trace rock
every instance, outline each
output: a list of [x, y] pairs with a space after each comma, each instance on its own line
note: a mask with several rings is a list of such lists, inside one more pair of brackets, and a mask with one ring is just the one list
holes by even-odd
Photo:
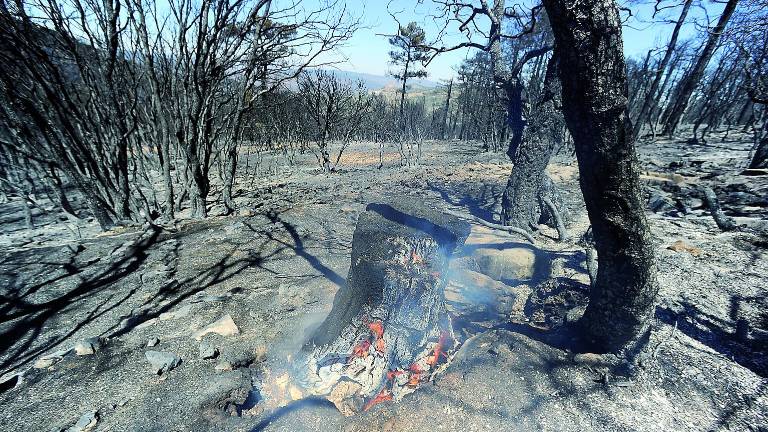
[[675, 210], [675, 205], [672, 199], [662, 192], [658, 190], [654, 189], [650, 189], [650, 195], [648, 201], [648, 205], [649, 209], [655, 213], [667, 212], [668, 211]]
[[534, 277], [537, 256], [534, 251], [528, 248], [518, 247], [519, 248], [512, 247], [504, 249], [479, 249], [473, 254], [475, 262], [479, 271], [491, 278], [500, 281], [507, 281], [528, 280]]
[[159, 375], [166, 373], [180, 365], [182, 359], [175, 354], [167, 352], [152, 351], [148, 351], [144, 354], [146, 358], [150, 363], [154, 372]]
[[186, 305], [174, 311], [165, 312], [159, 315], [158, 320], [162, 321], [181, 318], [188, 316], [192, 310], [192, 305]]
[[219, 362], [215, 367], [215, 370], [221, 372], [231, 371], [235, 369], [231, 362], [227, 361], [221, 361], [223, 362]]
[[614, 367], [621, 364], [621, 360], [616, 355], [610, 354], [582, 353], [574, 355], [573, 359], [574, 363], [599, 367]]
[[212, 359], [218, 356], [219, 352], [218, 348], [212, 345], [207, 343], [202, 343], [199, 348], [199, 354], [202, 359]]
[[700, 256], [703, 253], [701, 249], [696, 247], [691, 246], [681, 240], [678, 240], [671, 245], [666, 248], [676, 252], [687, 252], [696, 257]]
[[[518, 299], [521, 293], [509, 286], [493, 279], [481, 273], [470, 270], [459, 269], [453, 271], [445, 290], [446, 304], [450, 313], [464, 315], [479, 314], [490, 319], [506, 317], [512, 314]], [[525, 299], [520, 299], [523, 303]]]
[[240, 333], [239, 329], [229, 314], [227, 314], [215, 322], [205, 328], [194, 333], [195, 339], [200, 340], [207, 334], [214, 333], [224, 336], [232, 336]]
[[152, 337], [154, 338], [150, 338], [147, 343], [147, 347], [154, 347], [159, 344], [160, 340], [158, 337]]
[[71, 352], [71, 349], [57, 351], [41, 357], [37, 359], [33, 365], [33, 368], [40, 369], [44, 369], [49, 367], [61, 361], [67, 355]]
[[78, 342], [73, 348], [76, 355], [81, 356], [91, 355], [98, 351], [101, 345], [100, 339], [96, 337], [92, 338], [88, 338]]
[[81, 416], [75, 425], [66, 430], [69, 432], [84, 432], [92, 430], [96, 425], [98, 421], [98, 414], [96, 411], [92, 411], [86, 413]]

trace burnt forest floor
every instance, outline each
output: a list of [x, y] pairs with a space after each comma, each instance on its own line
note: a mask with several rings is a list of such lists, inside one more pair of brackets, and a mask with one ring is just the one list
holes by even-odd
[[[295, 166], [284, 168], [279, 158], [262, 157], [260, 176], [238, 183], [238, 214], [198, 220], [185, 219], [165, 228], [130, 227], [99, 234], [92, 221], [75, 226], [53, 214], [35, 213], [37, 229], [24, 230], [21, 207], [13, 201], [0, 205], [0, 431], [96, 430], [101, 431], [279, 431], [590, 430], [641, 431], [768, 430], [768, 292], [766, 217], [768, 213], [768, 176], [741, 175], [750, 147], [748, 137], [733, 135], [699, 146], [672, 139], [640, 143], [638, 149], [644, 174], [661, 290], [648, 342], [632, 364], [616, 359], [573, 353], [549, 337], [584, 304], [589, 282], [579, 239], [588, 227], [573, 157], [564, 150], [547, 168], [568, 205], [570, 240], [559, 244], [555, 230], [542, 228], [533, 247], [522, 238], [475, 225], [465, 248], [457, 259], [447, 295], [452, 313], [463, 316], [465, 342], [443, 374], [399, 403], [383, 403], [352, 417], [344, 417], [328, 402], [308, 398], [267, 414], [259, 409], [255, 387], [268, 367], [285, 365], [310, 331], [330, 310], [334, 295], [347, 276], [354, 223], [367, 204], [407, 195], [422, 198], [426, 204], [496, 221], [510, 164], [502, 153], [484, 153], [476, 142], [425, 142], [419, 166], [400, 168], [394, 148], [387, 148], [384, 169], [378, 170], [377, 144], [351, 145], [336, 173], [321, 174], [312, 155], [296, 156]], [[745, 226], [741, 231], [722, 233], [695, 192], [698, 184], [714, 187], [726, 212]], [[177, 355], [182, 362], [161, 376], [154, 373], [145, 354], [149, 350]], [[229, 314], [238, 334], [194, 336], [195, 332]], [[70, 349], [78, 347], [94, 354], [77, 355]]]

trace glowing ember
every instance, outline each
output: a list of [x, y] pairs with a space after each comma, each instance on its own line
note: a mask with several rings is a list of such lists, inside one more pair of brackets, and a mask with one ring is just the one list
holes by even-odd
[[376, 321], [376, 322], [369, 323], [368, 326], [370, 329], [373, 335], [378, 339], [382, 338], [384, 333], [383, 325], [380, 321]]
[[392, 380], [396, 377], [405, 373], [404, 371], [400, 370], [391, 370], [387, 372], [387, 380]]
[[444, 348], [450, 340], [450, 336], [446, 332], [442, 332], [439, 339], [437, 344], [436, 344], [432, 353], [427, 359], [427, 363], [431, 366], [435, 366], [439, 361], [441, 356], [446, 357], [447, 359], [447, 354], [443, 350]]
[[391, 392], [386, 388], [381, 390], [379, 394], [369, 401], [367, 402], [363, 408], [364, 412], [368, 410], [377, 404], [385, 401], [389, 401], [393, 399]]
[[367, 340], [363, 340], [357, 345], [353, 349], [350, 359], [367, 357], [369, 349], [371, 345], [371, 342]]

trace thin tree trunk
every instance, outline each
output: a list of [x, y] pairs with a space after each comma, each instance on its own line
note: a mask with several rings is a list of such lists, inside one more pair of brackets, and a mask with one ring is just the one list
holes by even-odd
[[702, 52], [698, 58], [693, 69], [684, 77], [674, 104], [666, 121], [663, 133], [672, 136], [677, 128], [688, 105], [689, 100], [693, 92], [698, 85], [705, 72], [706, 67], [718, 45], [719, 40], [738, 3], [738, 0], [729, 0], [726, 5], [715, 28], [711, 31], [707, 42]]
[[579, 323], [593, 351], [618, 352], [636, 339], [645, 329], [658, 292], [652, 246], [639, 177], [638, 167], [627, 106], [627, 79], [622, 40], [621, 21], [618, 8], [613, 0], [586, 0], [576, 3], [564, 0], [545, 0], [544, 4], [551, 23], [555, 39], [555, 54], [560, 60], [560, 74], [563, 90], [563, 113], [574, 142], [580, 170], [580, 183], [593, 231], [599, 264], [596, 280], [591, 290], [588, 308]]
[[681, 27], [685, 21], [693, 0], [686, 0], [684, 4], [679, 18], [676, 24], [672, 34], [664, 57], [658, 66], [654, 79], [647, 93], [635, 122], [635, 126], [633, 130], [633, 139], [637, 139], [643, 126], [650, 114], [658, 93], [661, 82], [665, 72], [674, 52]]

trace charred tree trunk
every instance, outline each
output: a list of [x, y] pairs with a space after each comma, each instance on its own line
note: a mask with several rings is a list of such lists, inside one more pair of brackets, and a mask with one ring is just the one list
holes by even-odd
[[462, 244], [469, 233], [469, 225], [459, 219], [439, 213], [411, 201], [400, 201], [396, 204], [370, 204], [359, 219], [353, 236], [352, 263], [347, 282], [336, 295], [332, 310], [301, 351], [306, 361], [298, 363], [310, 366], [302, 372], [302, 387], [311, 394], [326, 396], [346, 415], [366, 408], [374, 401], [393, 398], [397, 400], [434, 374], [435, 369], [455, 343], [444, 302], [447, 264], [454, 249]]
[[688, 105], [689, 100], [692, 94], [698, 85], [705, 72], [706, 67], [715, 51], [721, 36], [736, 7], [738, 0], [729, 0], [726, 5], [715, 28], [710, 33], [707, 42], [702, 52], [698, 58], [692, 70], [684, 77], [677, 95], [674, 104], [666, 121], [663, 133], [670, 136], [673, 135]]
[[[515, 135], [521, 137], [522, 141], [511, 156], [514, 165], [503, 195], [502, 204], [504, 225], [513, 226], [530, 231], [540, 223], [550, 222], [555, 227], [555, 220], [561, 220], [560, 216], [552, 213], [553, 208], [545, 202], [557, 203], [561, 201], [557, 195], [554, 186], [545, 171], [551, 157], [558, 145], [562, 143], [562, 116], [558, 109], [561, 90], [557, 76], [557, 59], [553, 56], [548, 62], [542, 94], [533, 109], [526, 127], [515, 130]], [[510, 143], [510, 152], [515, 143]], [[523, 121], [522, 126], [526, 125]]]
[[622, 42], [621, 21], [618, 8], [613, 0], [588, 0], [576, 3], [563, 0], [545, 0], [544, 4], [550, 20], [555, 39], [555, 55], [559, 57], [563, 95], [563, 113], [574, 142], [580, 170], [580, 183], [592, 227], [599, 263], [595, 282], [591, 289], [588, 307], [580, 323], [584, 333], [593, 350], [605, 352], [619, 351], [634, 340], [644, 330], [658, 291], [649, 229], [639, 180], [638, 165], [627, 108], [627, 77]]

